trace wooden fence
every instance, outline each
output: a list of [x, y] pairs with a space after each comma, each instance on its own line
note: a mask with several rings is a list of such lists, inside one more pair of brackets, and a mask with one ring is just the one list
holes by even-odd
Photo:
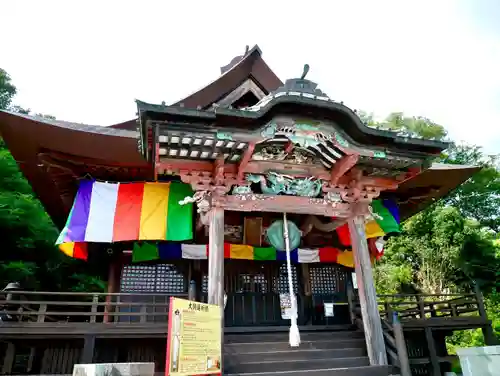
[[[412, 294], [378, 295], [378, 301], [379, 309], [388, 358], [391, 364], [397, 368], [402, 376], [409, 376], [413, 374], [432, 375], [440, 375], [450, 362], [454, 361], [456, 357], [448, 355], [445, 346], [445, 337], [453, 331], [481, 328], [487, 345], [498, 344], [487, 316], [482, 295], [477, 287], [475, 293], [461, 294]], [[349, 287], [348, 294], [352, 321], [362, 330], [362, 322], [361, 309], [355, 292]]]
[[168, 318], [169, 304], [170, 297], [174, 296], [187, 299], [187, 294], [155, 294], [143, 293], [139, 294], [125, 293], [83, 293], [14, 291], [7, 294], [0, 302], [0, 315], [2, 322], [34, 322], [38, 323], [53, 322], [107, 323], [136, 322], [142, 323], [151, 322], [167, 322]]

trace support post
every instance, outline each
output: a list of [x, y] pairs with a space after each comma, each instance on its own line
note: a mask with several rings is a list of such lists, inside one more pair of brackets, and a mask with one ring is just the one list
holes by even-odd
[[9, 374], [12, 372], [12, 368], [14, 364], [15, 356], [15, 347], [14, 343], [10, 342], [8, 342], [5, 354], [3, 358], [3, 363], [1, 369], [0, 369], [2, 374]]
[[[212, 304], [219, 305], [221, 312], [221, 347], [224, 343], [224, 209], [220, 207], [213, 207], [210, 212], [209, 227], [209, 244], [208, 267], [208, 304]], [[221, 374], [223, 374], [223, 359], [221, 359]], [[221, 356], [223, 356], [223, 352], [221, 348]]]
[[365, 230], [365, 217], [362, 215], [356, 215], [348, 220], [348, 224], [354, 256], [356, 276], [358, 287], [359, 298], [362, 314], [363, 323], [368, 355], [371, 365], [388, 365], [387, 357], [383, 335], [380, 315], [378, 310], [376, 292], [374, 282], [372, 267]]
[[428, 348], [432, 371], [431, 375], [434, 376], [439, 376], [442, 374], [436, 348], [436, 346], [432, 330], [429, 326], [424, 329], [425, 331], [425, 335]]
[[122, 254], [120, 251], [120, 254], [113, 257], [110, 262], [108, 271], [108, 275], [107, 294], [105, 298], [106, 304], [104, 310], [103, 323], [107, 323], [111, 322], [112, 315], [115, 310], [117, 306], [113, 305], [114, 299], [113, 293], [119, 292], [120, 277], [120, 273], [122, 264]]
[[[476, 281], [474, 286], [477, 302], [478, 310], [480, 315], [483, 319], [488, 320], [486, 309], [484, 303], [484, 298], [479, 286]], [[488, 346], [498, 345], [498, 340], [495, 335], [491, 323], [482, 328], [483, 338], [484, 336], [485, 344]]]
[[398, 316], [395, 311], [392, 315], [392, 322], [394, 335], [400, 366], [400, 372], [401, 376], [411, 376], [411, 370], [408, 356], [407, 352], [406, 341], [404, 335], [403, 328], [399, 320]]
[[209, 251], [208, 262], [209, 266], [208, 277], [208, 304], [216, 304], [223, 308], [224, 302], [224, 288], [223, 284], [224, 278], [224, 209], [219, 207], [212, 208], [210, 213], [209, 234]]
[[84, 344], [80, 360], [81, 364], [89, 364], [93, 363], [94, 354], [95, 348], [95, 339], [96, 339], [95, 335], [85, 335], [84, 338]]

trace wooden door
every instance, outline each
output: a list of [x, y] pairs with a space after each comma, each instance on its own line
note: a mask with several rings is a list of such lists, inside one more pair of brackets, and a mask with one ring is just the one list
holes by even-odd
[[[285, 263], [279, 262], [239, 260], [225, 260], [224, 286], [227, 297], [227, 302], [225, 310], [225, 326], [246, 326], [257, 325], [261, 326], [276, 325], [288, 325], [290, 321], [281, 319], [280, 293], [288, 293], [288, 283]], [[293, 264], [292, 273], [295, 292], [298, 295], [299, 287], [297, 269]], [[205, 297], [208, 285], [208, 276], [205, 271], [203, 279], [202, 293]]]
[[343, 303], [347, 302], [347, 298], [346, 291], [348, 279], [351, 273], [350, 269], [334, 264], [310, 264], [309, 269], [311, 292], [312, 302], [311, 313], [313, 325], [338, 324], [345, 324], [349, 323], [349, 313], [347, 305], [334, 305], [334, 317], [325, 317], [324, 310], [324, 303]]

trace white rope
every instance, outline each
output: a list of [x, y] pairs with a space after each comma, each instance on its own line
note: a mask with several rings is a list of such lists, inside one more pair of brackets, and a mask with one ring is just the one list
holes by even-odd
[[300, 344], [300, 336], [299, 329], [297, 323], [298, 312], [296, 299], [293, 288], [290, 249], [288, 229], [288, 225], [286, 213], [283, 213], [283, 232], [285, 244], [287, 266], [288, 282], [289, 288], [289, 292], [291, 307], [291, 318], [290, 316], [291, 323], [289, 335], [289, 342], [291, 347], [298, 347]]

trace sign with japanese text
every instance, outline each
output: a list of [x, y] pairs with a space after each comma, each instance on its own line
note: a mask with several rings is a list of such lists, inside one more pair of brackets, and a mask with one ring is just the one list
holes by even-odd
[[186, 376], [192, 375], [221, 374], [221, 308], [216, 305], [211, 305], [172, 297], [170, 300], [166, 363], [166, 375]]

